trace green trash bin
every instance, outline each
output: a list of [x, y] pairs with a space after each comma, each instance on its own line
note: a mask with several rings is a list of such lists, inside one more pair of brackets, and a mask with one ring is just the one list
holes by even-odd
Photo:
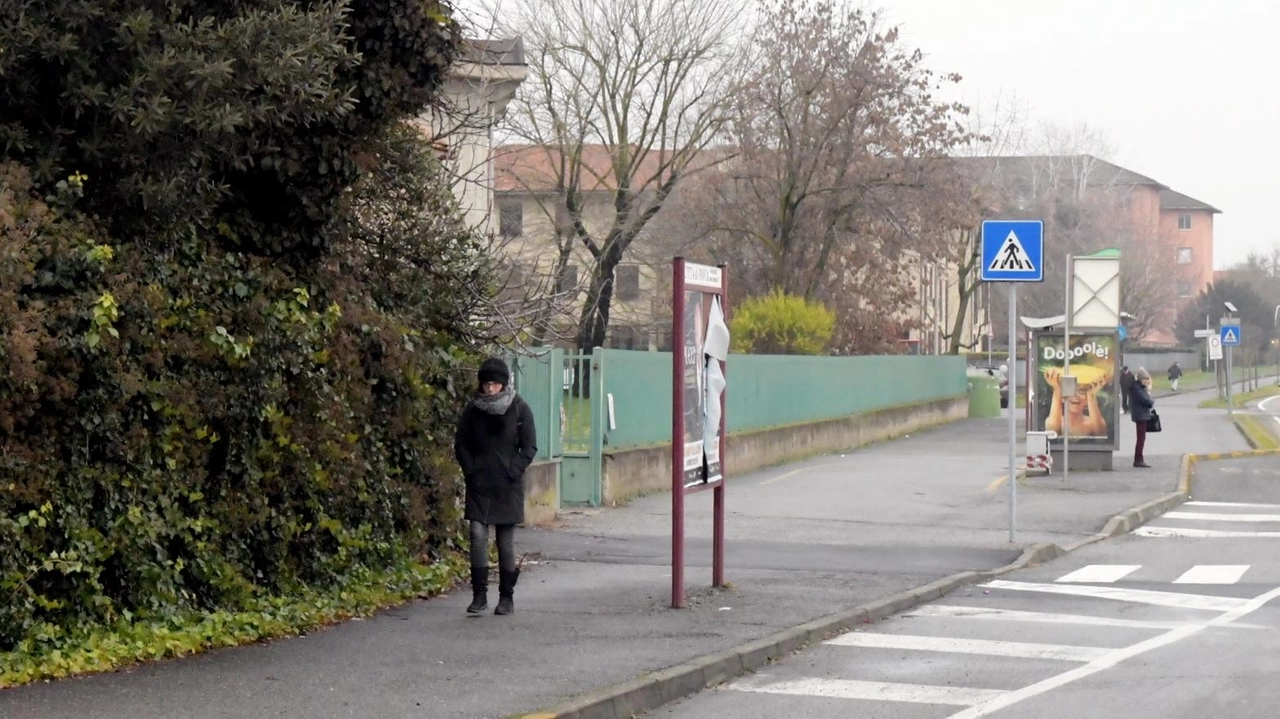
[[969, 418], [996, 418], [1001, 416], [999, 378], [985, 372], [970, 373], [968, 377]]

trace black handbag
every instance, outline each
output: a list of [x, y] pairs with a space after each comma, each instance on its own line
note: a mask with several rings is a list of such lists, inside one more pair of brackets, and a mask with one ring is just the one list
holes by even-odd
[[1157, 412], [1153, 409], [1151, 413], [1151, 418], [1146, 423], [1146, 431], [1149, 433], [1157, 433], [1162, 431], [1162, 427], [1160, 418]]

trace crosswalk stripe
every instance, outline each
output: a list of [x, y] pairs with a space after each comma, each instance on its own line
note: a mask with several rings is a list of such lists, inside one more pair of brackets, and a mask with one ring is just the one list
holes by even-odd
[[1112, 650], [1104, 648], [1081, 646], [1049, 644], [1037, 644], [1020, 642], [874, 633], [864, 632], [851, 632], [829, 640], [827, 644], [850, 647], [896, 649], [950, 653], [1088, 662], [1104, 655]]
[[1174, 584], [1210, 584], [1214, 585], [1233, 584], [1237, 583], [1248, 570], [1251, 565], [1196, 565], [1175, 580]]
[[1200, 521], [1235, 522], [1255, 523], [1280, 522], [1280, 514], [1245, 514], [1211, 513], [1170, 511], [1166, 513], [1164, 517], [1170, 519], [1180, 519]]
[[1133, 535], [1142, 537], [1163, 538], [1181, 537], [1188, 538], [1280, 538], [1280, 531], [1252, 531], [1216, 530], [1197, 528], [1164, 527], [1160, 526], [1144, 526], [1132, 531]]
[[1178, 608], [1212, 611], [1229, 611], [1246, 604], [1244, 599], [1113, 587], [1081, 586], [995, 580], [980, 586], [987, 588], [1087, 597]]
[[1067, 583], [1111, 583], [1119, 580], [1139, 569], [1142, 565], [1088, 565], [1084, 567], [1069, 573], [1057, 579], [1056, 582]]
[[1280, 504], [1245, 503], [1233, 502], [1193, 501], [1188, 501], [1181, 506], [1190, 507], [1201, 507], [1240, 508], [1280, 510]]
[[834, 679], [809, 678], [794, 680], [771, 680], [766, 677], [753, 676], [739, 680], [729, 685], [728, 689], [747, 692], [848, 699], [961, 706], [971, 706], [994, 699], [1005, 693], [1001, 690], [961, 687]]
[[903, 615], [909, 617], [965, 618], [977, 619], [1034, 623], [1094, 626], [1107, 626], [1123, 628], [1168, 630], [1184, 626], [1189, 622], [1169, 622], [1134, 620], [1093, 616], [990, 608], [984, 607], [968, 607], [948, 605], [923, 605]]

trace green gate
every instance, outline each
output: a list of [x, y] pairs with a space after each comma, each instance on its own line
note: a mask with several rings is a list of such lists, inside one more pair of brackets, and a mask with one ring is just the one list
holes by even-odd
[[601, 352], [590, 354], [568, 354], [559, 349], [539, 349], [530, 354], [522, 354], [510, 357], [515, 386], [534, 412], [538, 441], [538, 459], [560, 459], [559, 490], [561, 507], [576, 506], [600, 506], [602, 494], [604, 392]]
[[592, 354], [564, 354], [563, 361], [561, 407], [563, 442], [560, 477], [561, 506], [599, 506], [602, 500], [603, 434], [604, 401], [602, 365], [599, 350]]

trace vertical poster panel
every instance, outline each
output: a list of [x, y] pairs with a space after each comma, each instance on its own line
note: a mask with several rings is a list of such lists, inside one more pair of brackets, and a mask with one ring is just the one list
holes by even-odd
[[[1120, 402], [1118, 394], [1118, 344], [1116, 334], [1090, 333], [1072, 334], [1070, 348], [1070, 372], [1077, 380], [1077, 391], [1074, 396], [1063, 398], [1059, 383], [1067, 356], [1061, 333], [1039, 333], [1036, 337], [1035, 363], [1036, 399], [1035, 417], [1041, 430], [1062, 434], [1064, 412], [1068, 412], [1071, 446], [1116, 447]], [[1055, 445], [1061, 445], [1061, 438], [1054, 440]]]
[[698, 291], [686, 291], [683, 346], [684, 356], [684, 416], [683, 459], [684, 481], [686, 487], [705, 483], [706, 477], [703, 467], [704, 458], [705, 374], [705, 360], [703, 348], [710, 296]]

